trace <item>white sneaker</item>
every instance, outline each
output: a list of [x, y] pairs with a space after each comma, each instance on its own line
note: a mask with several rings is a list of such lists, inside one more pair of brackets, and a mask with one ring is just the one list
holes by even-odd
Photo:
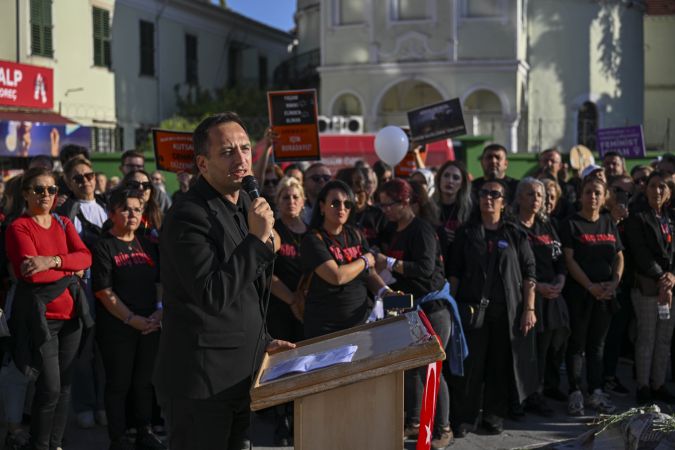
[[595, 389], [590, 397], [589, 397], [587, 402], [590, 407], [603, 414], [612, 414], [616, 409], [615, 405], [610, 401], [609, 394], [605, 393], [600, 389]]
[[95, 427], [95, 422], [94, 415], [92, 411], [86, 411], [77, 414], [77, 424], [80, 428], [85, 429], [89, 429]]
[[576, 390], [571, 393], [568, 398], [568, 414], [571, 416], [584, 416], [584, 400], [583, 395], [580, 390]]

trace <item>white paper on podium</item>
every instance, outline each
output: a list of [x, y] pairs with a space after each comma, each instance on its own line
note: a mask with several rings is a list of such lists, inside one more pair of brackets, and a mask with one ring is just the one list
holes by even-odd
[[354, 355], [358, 349], [358, 345], [346, 345], [335, 349], [324, 352], [292, 359], [284, 362], [276, 366], [266, 369], [261, 378], [262, 383], [273, 380], [292, 373], [304, 373], [341, 363], [346, 363], [351, 362]]

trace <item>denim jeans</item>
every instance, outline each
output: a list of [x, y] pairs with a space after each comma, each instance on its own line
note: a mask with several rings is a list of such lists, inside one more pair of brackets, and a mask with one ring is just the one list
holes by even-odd
[[82, 332], [80, 321], [77, 317], [68, 321], [58, 320], [47, 320], [51, 338], [40, 347], [43, 363], [40, 374], [36, 380], [35, 393], [33, 401], [30, 432], [32, 445], [35, 450], [45, 450], [54, 449], [61, 446], [68, 416], [68, 410], [74, 362], [79, 346]]

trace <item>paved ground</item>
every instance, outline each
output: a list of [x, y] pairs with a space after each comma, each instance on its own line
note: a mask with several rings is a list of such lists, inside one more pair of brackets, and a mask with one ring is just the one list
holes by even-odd
[[[555, 408], [556, 414], [552, 419], [546, 419], [529, 414], [521, 422], [507, 421], [505, 425], [506, 432], [499, 436], [493, 436], [471, 433], [465, 438], [456, 440], [451, 450], [496, 449], [519, 449], [545, 446], [549, 448], [566, 449], [574, 448], [564, 442], [581, 434], [589, 429], [588, 425], [594, 417], [571, 418], [566, 415], [566, 404], [551, 401], [551, 405]], [[106, 450], [108, 445], [105, 429], [99, 427], [92, 430], [80, 430], [72, 424], [67, 431], [64, 450]], [[290, 450], [291, 448], [274, 447], [272, 442], [273, 430], [273, 420], [271, 416], [253, 414], [253, 438], [254, 449], [277, 450]], [[622, 380], [634, 390], [631, 373], [631, 366], [623, 361], [619, 368], [619, 374]], [[634, 394], [627, 397], [612, 397], [621, 411], [634, 406]], [[413, 450], [416, 444], [412, 441], [406, 441], [405, 450]], [[661, 405], [663, 412], [672, 412], [672, 407], [667, 405]], [[359, 448], [355, 441], [353, 450], [368, 450]], [[671, 383], [670, 388], [675, 391], [675, 387]]]

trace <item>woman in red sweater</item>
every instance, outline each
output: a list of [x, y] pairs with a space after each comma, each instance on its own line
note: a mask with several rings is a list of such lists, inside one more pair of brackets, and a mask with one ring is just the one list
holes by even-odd
[[31, 448], [38, 450], [60, 448], [67, 419], [73, 361], [78, 350], [83, 326], [90, 325], [86, 302], [80, 302], [79, 283], [74, 275], [91, 266], [91, 254], [79, 237], [75, 227], [68, 219], [51, 213], [58, 190], [53, 173], [47, 169], [35, 168], [27, 171], [22, 178], [22, 193], [26, 203], [26, 212], [9, 226], [6, 236], [7, 255], [18, 280], [17, 290], [12, 312], [12, 324], [15, 340], [23, 342], [22, 337], [28, 335], [25, 346], [18, 344], [14, 351], [16, 365], [28, 375], [36, 377], [36, 389], [31, 417]]

